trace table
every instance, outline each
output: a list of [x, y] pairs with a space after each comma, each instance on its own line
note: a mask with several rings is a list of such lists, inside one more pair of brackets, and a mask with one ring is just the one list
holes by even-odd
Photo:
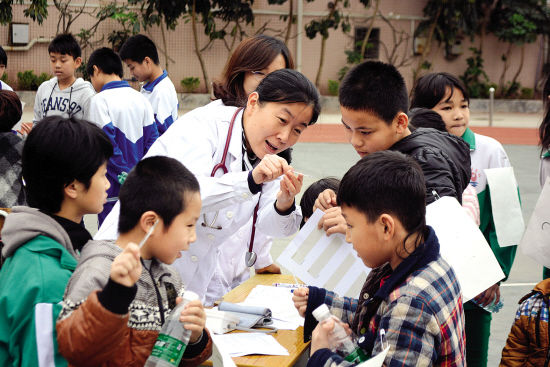
[[[271, 334], [278, 342], [288, 350], [290, 356], [277, 356], [255, 355], [237, 357], [233, 358], [236, 365], [240, 367], [254, 367], [258, 366], [265, 367], [284, 367], [306, 364], [309, 354], [309, 342], [303, 343], [303, 327], [301, 326], [295, 330], [279, 330], [275, 333]], [[228, 293], [223, 297], [223, 301], [231, 302], [235, 303], [244, 301], [252, 289], [257, 285], [271, 285], [274, 283], [295, 283], [293, 275], [273, 274], [257, 274], [252, 277]], [[207, 361], [204, 365], [208, 366], [212, 365], [211, 361]]]

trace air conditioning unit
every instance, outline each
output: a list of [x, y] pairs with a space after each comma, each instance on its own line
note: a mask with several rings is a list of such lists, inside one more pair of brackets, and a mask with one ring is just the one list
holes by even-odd
[[10, 45], [16, 46], [21, 45], [27, 45], [29, 42], [29, 23], [10, 23], [9, 41]]

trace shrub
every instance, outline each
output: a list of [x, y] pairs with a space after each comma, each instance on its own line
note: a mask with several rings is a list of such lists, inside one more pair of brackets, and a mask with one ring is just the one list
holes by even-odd
[[190, 93], [194, 92], [198, 87], [200, 83], [200, 81], [198, 77], [187, 77], [181, 80], [181, 84], [185, 92]]
[[337, 96], [339, 91], [339, 81], [335, 80], [328, 80], [328, 90], [329, 94], [333, 96]]
[[18, 72], [17, 76], [18, 82], [18, 86], [20, 90], [29, 90], [36, 91], [40, 85], [45, 81], [49, 80], [52, 77], [46, 73], [42, 73], [39, 75], [34, 74], [33, 70], [27, 70], [23, 72]]

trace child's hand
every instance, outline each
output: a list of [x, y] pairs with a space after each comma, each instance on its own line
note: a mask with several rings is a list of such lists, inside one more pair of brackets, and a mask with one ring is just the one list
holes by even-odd
[[336, 195], [336, 193], [331, 189], [326, 189], [322, 192], [321, 192], [316, 200], [313, 209], [313, 213], [317, 209], [321, 209], [319, 210], [325, 211], [333, 207], [337, 206]]
[[325, 230], [327, 237], [334, 233], [339, 233], [346, 234], [347, 224], [345, 219], [342, 215], [340, 206], [336, 206], [325, 210], [325, 213], [318, 223], [318, 227], [319, 229], [323, 228]]
[[299, 312], [300, 316], [305, 317], [305, 311], [306, 313], [309, 292], [309, 288], [305, 287], [304, 287], [294, 290], [292, 299], [296, 308]]
[[296, 177], [291, 170], [287, 170], [280, 183], [280, 190], [277, 195], [276, 207], [279, 211], [283, 212], [287, 210], [291, 207], [294, 202], [295, 197], [301, 190], [303, 182], [303, 175], [299, 173]]
[[331, 334], [334, 328], [335, 320], [330, 319], [325, 322], [318, 324], [312, 333], [311, 346], [310, 356], [312, 356], [317, 350], [325, 348], [330, 348]]
[[[190, 343], [196, 343], [200, 338], [203, 332], [205, 326], [206, 320], [206, 316], [203, 305], [199, 300], [195, 300], [190, 302], [185, 306], [180, 315], [180, 322], [184, 323], [184, 329], [191, 330]], [[177, 304], [181, 302], [182, 298], [178, 297], [176, 300]]]
[[492, 286], [477, 296], [475, 299], [482, 306], [487, 306], [493, 302], [496, 304], [500, 301], [500, 291], [499, 284], [497, 283]]
[[136, 283], [140, 276], [142, 271], [142, 266], [140, 260], [140, 248], [134, 243], [129, 243], [123, 251], [122, 253], [115, 258], [111, 266], [110, 278], [117, 283], [118, 283], [127, 287], [131, 287]]
[[266, 154], [260, 162], [252, 171], [252, 176], [255, 183], [259, 185], [268, 182], [272, 181], [284, 174], [285, 172], [292, 171], [292, 167], [288, 165], [287, 161], [283, 158], [275, 155]]
[[32, 122], [23, 122], [22, 121], [20, 130], [16, 130], [22, 135], [28, 135], [32, 129], [34, 125]]
[[281, 270], [279, 266], [277, 264], [273, 263], [272, 264], [266, 267], [258, 269], [255, 269], [255, 273], [258, 274], [281, 274]]

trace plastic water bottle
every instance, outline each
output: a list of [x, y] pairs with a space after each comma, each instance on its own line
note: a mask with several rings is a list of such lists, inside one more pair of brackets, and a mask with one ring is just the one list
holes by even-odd
[[[335, 341], [333, 346], [332, 344], [330, 349], [342, 355], [347, 362], [356, 363], [362, 362], [368, 359], [367, 355], [364, 352], [353, 340], [352, 336], [347, 334], [346, 330], [337, 322], [335, 320], [332, 336]], [[331, 314], [327, 304], [322, 304], [313, 311], [312, 314], [320, 324], [332, 318], [338, 321], [338, 318]]]
[[502, 295], [501, 295], [498, 303], [495, 303], [496, 298], [496, 294], [495, 296], [491, 303], [486, 306], [483, 306], [477, 301], [473, 298], [472, 301], [473, 303], [487, 311], [493, 313], [497, 313], [502, 309], [503, 305], [502, 299]]
[[183, 324], [179, 320], [181, 312], [187, 303], [199, 299], [198, 295], [191, 291], [185, 291], [183, 297], [183, 301], [178, 304], [172, 311], [165, 322], [153, 347], [151, 354], [145, 363], [145, 367], [171, 367], [178, 366], [182, 358], [190, 338], [191, 334], [190, 330], [184, 329]]

